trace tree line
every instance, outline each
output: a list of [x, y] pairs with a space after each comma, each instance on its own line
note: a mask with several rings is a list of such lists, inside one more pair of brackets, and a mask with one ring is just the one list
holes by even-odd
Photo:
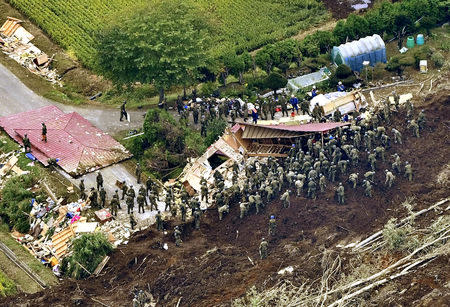
[[333, 46], [374, 34], [385, 35], [402, 39], [405, 33], [410, 33], [417, 29], [423, 29], [427, 31], [434, 26], [449, 19], [449, 1], [433, 0], [407, 0], [393, 3], [386, 1], [379, 3], [364, 15], [352, 14], [345, 20], [340, 20], [332, 31], [318, 31], [305, 37], [302, 41], [288, 39], [264, 46], [252, 56], [248, 50], [237, 54], [233, 47], [219, 55], [211, 53], [212, 41], [208, 22], [199, 17], [195, 8], [174, 0], [153, 4], [150, 11], [144, 7], [136, 11], [132, 17], [118, 20], [97, 35], [97, 46], [96, 67], [98, 71], [119, 85], [129, 85], [137, 82], [143, 84], [152, 83], [159, 90], [161, 102], [164, 98], [165, 91], [174, 86], [188, 86], [201, 82], [219, 79], [225, 86], [228, 75], [234, 75], [242, 85], [244, 73], [257, 67], [270, 74], [276, 67], [284, 73], [293, 62], [299, 64], [306, 58], [312, 58], [328, 53]]

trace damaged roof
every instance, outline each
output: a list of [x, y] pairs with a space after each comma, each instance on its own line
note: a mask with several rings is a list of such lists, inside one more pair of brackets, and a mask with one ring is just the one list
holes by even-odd
[[335, 129], [339, 127], [350, 125], [349, 123], [342, 123], [329, 122], [325, 123], [313, 123], [298, 125], [258, 125], [247, 123], [239, 123], [244, 128], [243, 139], [256, 139], [279, 138], [288, 138], [297, 137], [305, 134], [306, 133], [321, 133], [329, 131]]
[[[119, 143], [110, 136], [93, 125], [79, 114], [75, 112], [66, 114], [54, 106], [49, 106], [38, 109], [21, 113], [6, 117], [0, 118], [0, 126], [13, 138], [20, 143], [26, 133], [31, 143], [32, 153], [43, 165], [48, 165], [48, 159], [58, 159], [57, 164], [69, 174], [76, 176], [116, 163], [131, 157], [131, 154]], [[47, 128], [47, 137], [48, 141], [46, 143], [41, 141], [41, 123], [45, 121]]]

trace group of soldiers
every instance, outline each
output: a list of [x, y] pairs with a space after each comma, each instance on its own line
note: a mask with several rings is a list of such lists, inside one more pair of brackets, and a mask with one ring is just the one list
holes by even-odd
[[[249, 116], [248, 104], [242, 100], [236, 99], [231, 99], [227, 98], [223, 100], [219, 100], [214, 98], [203, 98], [198, 100], [194, 97], [190, 105], [185, 105], [181, 97], [179, 95], [176, 104], [178, 113], [181, 121], [184, 121], [187, 125], [191, 113], [195, 125], [200, 123], [202, 136], [206, 136], [208, 122], [216, 118], [229, 120], [233, 126], [237, 118], [245, 119]], [[258, 97], [254, 103], [257, 110], [256, 119], [260, 118], [265, 120], [274, 119], [277, 112], [281, 112], [281, 116], [290, 116], [289, 109], [293, 112], [311, 115], [316, 120], [320, 120], [325, 116], [323, 107], [316, 105], [311, 112], [310, 107], [310, 101], [312, 97], [306, 94], [300, 101], [295, 95], [289, 96], [283, 92], [276, 97], [272, 96], [268, 97]], [[258, 122], [254, 120], [254, 123]]]
[[[179, 217], [183, 223], [191, 215], [196, 229], [200, 229], [200, 205], [202, 201], [217, 208], [219, 220], [223, 219], [233, 206], [239, 206], [239, 218], [243, 219], [251, 213], [260, 214], [271, 201], [279, 199], [285, 208], [289, 208], [292, 195], [315, 199], [321, 195], [327, 195], [330, 190], [334, 191], [336, 203], [343, 205], [346, 201], [346, 189], [362, 189], [364, 197], [373, 198], [373, 186], [381, 184], [380, 180], [384, 177], [384, 184], [387, 189], [393, 186], [398, 175], [403, 174], [410, 182], [413, 178], [413, 169], [410, 162], [403, 162], [397, 152], [388, 157], [386, 152], [392, 148], [391, 137], [395, 144], [403, 145], [402, 134], [397, 128], [386, 129], [384, 125], [390, 125], [393, 113], [400, 111], [399, 96], [394, 93], [394, 106], [385, 100], [370, 117], [356, 118], [350, 127], [341, 127], [329, 135], [326, 140], [313, 136], [307, 139], [298, 139], [289, 150], [287, 158], [278, 159], [270, 157], [240, 164], [234, 163], [226, 175], [232, 185], [226, 188], [224, 175], [217, 171], [213, 174], [214, 180], [209, 182], [203, 177], [200, 182], [201, 186], [199, 195], [190, 196], [182, 185], [165, 188], [160, 191], [150, 178], [140, 187], [137, 197], [133, 186], [122, 185], [122, 198], [127, 206], [127, 212], [132, 216], [136, 197], [139, 213], [145, 212], [145, 207], [158, 211], [157, 202], [161, 198], [165, 205], [165, 211], [169, 211], [173, 217]], [[208, 111], [210, 117], [228, 116], [231, 112], [241, 116], [242, 106], [238, 100], [220, 102], [215, 106], [215, 102], [206, 100], [199, 108], [203, 118]], [[415, 120], [413, 104], [406, 101], [407, 124], [413, 136], [419, 137], [421, 132], [426, 126], [426, 119], [423, 109]], [[105, 206], [103, 181], [100, 171], [97, 176], [97, 190], [99, 190], [101, 206]], [[110, 203], [111, 211], [116, 216], [120, 203], [117, 189]], [[268, 235], [275, 236], [277, 221], [273, 215], [269, 218]], [[173, 233], [177, 247], [182, 244], [182, 227], [177, 226]], [[259, 249], [262, 260], [267, 257], [268, 243], [262, 238]], [[164, 230], [164, 223], [159, 210], [156, 216], [156, 226], [158, 230]], [[93, 187], [89, 198], [93, 204], [98, 204], [96, 191]], [[334, 121], [342, 119], [337, 110], [333, 116]], [[140, 181], [141, 172], [139, 164], [135, 173]], [[282, 94], [278, 100], [288, 100]], [[384, 176], [379, 174], [383, 165]], [[79, 188], [84, 195], [84, 185]], [[180, 112], [187, 112], [185, 108], [180, 108]], [[210, 109], [223, 110], [216, 113]]]

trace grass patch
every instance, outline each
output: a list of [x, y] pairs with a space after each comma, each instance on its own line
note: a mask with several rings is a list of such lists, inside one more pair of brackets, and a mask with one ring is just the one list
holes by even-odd
[[[0, 228], [0, 241], [3, 243], [16, 254], [17, 258], [29, 266], [31, 270], [40, 276], [40, 277], [48, 286], [56, 284], [58, 280], [52, 272], [50, 268], [46, 267], [20, 244], [15, 239], [10, 236], [7, 225], [1, 223]], [[0, 269], [11, 279], [16, 283], [21, 290], [29, 293], [33, 293], [42, 289], [33, 281], [19, 268], [14, 264], [2, 253], [0, 253]]]
[[12, 151], [15, 151], [20, 149], [20, 146], [14, 141], [5, 133], [4, 132], [0, 132], [0, 153], [4, 154], [8, 153]]
[[10, 279], [0, 270], [0, 296], [3, 297], [4, 297], [15, 294], [17, 291], [15, 283]]

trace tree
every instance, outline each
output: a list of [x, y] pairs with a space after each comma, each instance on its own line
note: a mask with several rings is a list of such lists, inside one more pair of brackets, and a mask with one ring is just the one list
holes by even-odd
[[405, 14], [403, 12], [399, 12], [394, 18], [393, 27], [393, 32], [397, 34], [396, 35], [398, 39], [398, 45], [399, 49], [401, 49], [402, 43], [403, 38], [407, 32], [408, 29], [412, 27], [412, 22], [410, 18]]
[[274, 45], [276, 53], [277, 51], [276, 59], [279, 59], [279, 62], [274, 65], [278, 66], [285, 63], [288, 64], [292, 62], [297, 62], [298, 66], [300, 66], [301, 58], [302, 60], [302, 55], [300, 49], [300, 41], [293, 39], [288, 39], [275, 43]]
[[336, 25], [333, 31], [333, 34], [337, 40], [341, 43], [345, 43], [348, 36], [346, 27], [345, 26], [345, 21], [343, 20], [339, 20]]
[[428, 16], [424, 16], [420, 21], [420, 27], [425, 30], [427, 35], [430, 36], [431, 32], [429, 31], [434, 27], [435, 27], [437, 22], [437, 18], [436, 17]]
[[281, 88], [286, 86], [287, 82], [288, 82], [287, 79], [280, 74], [275, 72], [273, 72], [269, 74], [269, 75], [266, 79], [266, 86], [271, 89], [273, 90], [275, 95], [277, 94], [276, 91]]
[[278, 65], [283, 61], [280, 57], [282, 54], [277, 44], [269, 44], [264, 47], [257, 52], [255, 56], [255, 61], [257, 65], [261, 68], [266, 71], [267, 74], [271, 74], [270, 73], [273, 67]]
[[[247, 51], [240, 55], [238, 55], [233, 51], [224, 56], [223, 57], [224, 71], [226, 71], [226, 75], [230, 74], [238, 78], [240, 84], [243, 84], [243, 73], [249, 70], [251, 67], [253, 60], [251, 56]], [[226, 85], [226, 76], [223, 80], [224, 85]]]
[[77, 239], [73, 240], [71, 249], [74, 253], [70, 256], [65, 258], [62, 265], [62, 271], [66, 274], [64, 275], [78, 279], [85, 278], [92, 274], [104, 257], [112, 252], [113, 247], [109, 242], [105, 234], [97, 232], [98, 233], [92, 233], [84, 234]]
[[359, 15], [354, 14], [350, 14], [347, 19], [345, 25], [346, 30], [349, 37], [353, 39], [358, 39], [362, 38], [368, 34], [369, 34], [369, 25], [366, 19], [363, 17]]
[[160, 93], [160, 103], [164, 98], [164, 91], [172, 86], [188, 83], [185, 78], [191, 78], [195, 70], [205, 62], [205, 35], [206, 27], [199, 23], [198, 12], [194, 12], [194, 8], [176, 0], [169, 0], [162, 2], [152, 2], [150, 10], [147, 5], [139, 9], [128, 19], [119, 18], [118, 22], [98, 34], [98, 41], [96, 62], [99, 72], [119, 84], [131, 84], [135, 82], [146, 83], [153, 83]]
[[227, 122], [219, 118], [217, 118], [210, 121], [208, 121], [207, 130], [207, 135], [204, 141], [206, 146], [208, 147], [216, 141], [223, 134], [225, 129], [227, 126]]

